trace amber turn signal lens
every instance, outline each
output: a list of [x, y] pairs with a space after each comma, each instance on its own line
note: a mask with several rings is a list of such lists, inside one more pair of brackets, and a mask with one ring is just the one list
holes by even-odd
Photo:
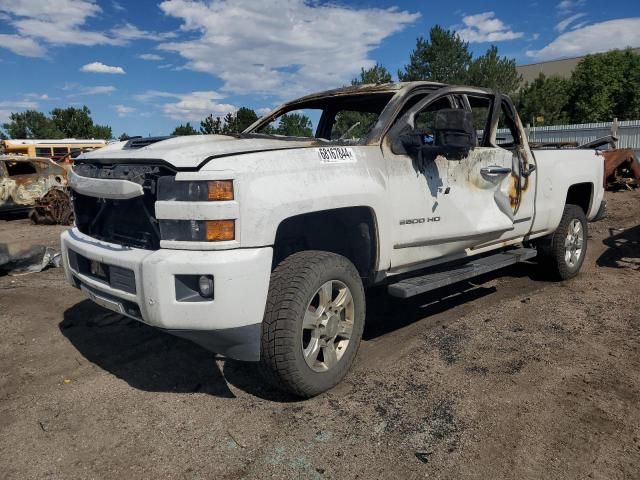
[[235, 220], [211, 220], [206, 222], [206, 237], [207, 241], [226, 241], [235, 239]]
[[233, 181], [229, 180], [217, 181], [208, 181], [208, 200], [213, 201], [220, 201], [233, 200], [234, 198]]

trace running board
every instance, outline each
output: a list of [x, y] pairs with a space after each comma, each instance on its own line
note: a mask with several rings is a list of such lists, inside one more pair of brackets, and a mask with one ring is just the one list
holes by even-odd
[[388, 293], [392, 296], [400, 298], [407, 298], [427, 292], [462, 281], [536, 257], [538, 251], [534, 248], [518, 248], [489, 256], [471, 260], [467, 263], [446, 270], [417, 277], [407, 278], [388, 286]]

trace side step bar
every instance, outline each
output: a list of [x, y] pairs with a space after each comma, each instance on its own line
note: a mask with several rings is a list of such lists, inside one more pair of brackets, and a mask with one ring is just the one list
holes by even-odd
[[496, 270], [533, 258], [537, 255], [537, 250], [533, 248], [519, 248], [477, 259], [473, 259], [462, 265], [451, 268], [445, 271], [436, 272], [417, 277], [407, 278], [388, 286], [388, 293], [392, 296], [400, 298], [407, 298], [459, 282]]

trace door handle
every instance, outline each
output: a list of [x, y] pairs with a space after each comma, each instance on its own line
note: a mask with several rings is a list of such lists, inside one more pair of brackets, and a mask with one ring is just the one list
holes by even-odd
[[532, 164], [529, 164], [527, 170], [523, 171], [522, 174], [523, 177], [529, 177], [536, 169], [536, 165]]
[[489, 167], [484, 167], [480, 169], [480, 172], [485, 175], [493, 175], [491, 176], [500, 175], [506, 175], [511, 173], [512, 169], [508, 167], [496, 166], [487, 166]]

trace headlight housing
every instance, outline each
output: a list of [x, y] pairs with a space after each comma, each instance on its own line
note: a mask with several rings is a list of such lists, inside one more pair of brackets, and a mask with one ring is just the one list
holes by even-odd
[[161, 177], [158, 181], [158, 194], [157, 199], [163, 201], [229, 201], [234, 200], [234, 188], [232, 180], [187, 181], [178, 181], [173, 177]]
[[161, 240], [178, 241], [187, 241], [210, 242], [228, 241], [235, 240], [235, 220], [159, 220]]

